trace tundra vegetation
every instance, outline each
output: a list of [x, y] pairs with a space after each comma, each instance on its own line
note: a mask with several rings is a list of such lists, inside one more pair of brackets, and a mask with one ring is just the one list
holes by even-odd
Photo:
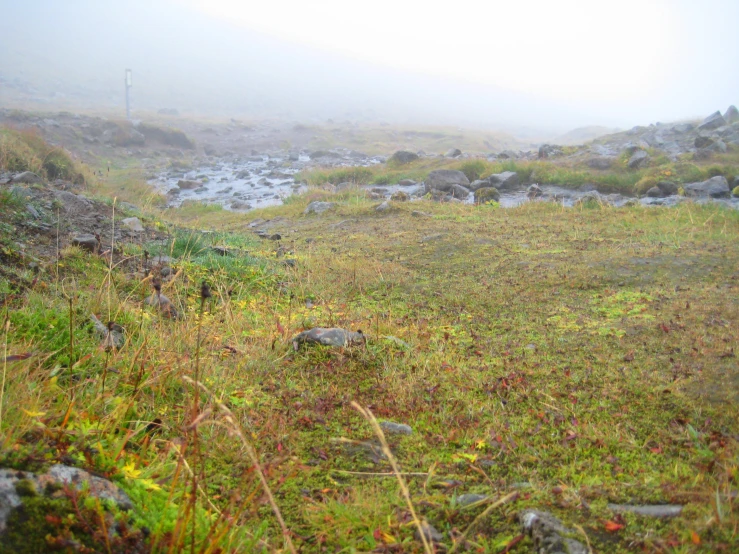
[[[14, 172], [31, 169], [47, 177], [79, 181], [90, 196], [125, 188], [149, 232], [102, 246], [102, 256], [37, 233], [24, 200], [5, 185], [0, 195], [0, 296], [2, 300], [1, 467], [35, 471], [56, 463], [73, 464], [113, 480], [129, 494], [135, 508], [124, 514], [81, 493], [50, 502], [37, 500], [0, 535], [0, 551], [31, 551], [44, 543], [72, 551], [75, 543], [96, 551], [151, 552], [530, 552], [532, 539], [523, 537], [515, 515], [528, 507], [549, 511], [566, 523], [593, 552], [732, 552], [737, 546], [739, 468], [738, 325], [739, 213], [723, 206], [683, 203], [673, 208], [613, 207], [592, 203], [573, 208], [535, 201], [513, 209], [425, 201], [394, 203], [381, 214], [362, 192], [350, 189], [335, 194], [314, 189], [279, 206], [243, 215], [197, 204], [178, 210], [162, 210], [130, 173], [77, 180], [85, 170], [26, 135], [4, 130], [0, 135], [0, 165]], [[505, 170], [537, 175], [537, 180], [576, 183], [584, 170], [537, 162], [444, 162], [474, 177]], [[715, 167], [676, 162], [637, 172], [615, 169], [601, 181], [618, 189], [632, 187], [658, 169], [688, 181], [737, 168], [734, 159]], [[356, 179], [360, 183], [421, 176], [441, 162], [418, 161], [409, 166], [306, 173], [309, 184]], [[364, 331], [366, 345], [293, 349], [292, 336], [317, 326]], [[666, 519], [613, 512], [609, 504], [678, 504], [682, 514]], [[124, 342], [116, 348], [95, 334], [90, 315], [122, 327]], [[106, 511], [115, 514], [118, 535], [98, 532]], [[323, 214], [303, 214], [313, 199], [337, 203]], [[280, 240], [261, 239], [248, 224], [257, 220]], [[421, 541], [417, 525], [432, 526], [439, 534]], [[127, 211], [110, 198], [116, 226]], [[162, 294], [178, 314], [163, 309]]]

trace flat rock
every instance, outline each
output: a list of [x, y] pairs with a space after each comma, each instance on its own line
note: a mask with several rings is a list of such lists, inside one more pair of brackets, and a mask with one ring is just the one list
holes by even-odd
[[125, 227], [132, 231], [137, 232], [141, 232], [145, 231], [145, 229], [141, 222], [139, 218], [135, 217], [129, 217], [131, 218], [126, 218], [121, 221], [124, 227]]
[[460, 506], [466, 506], [487, 500], [489, 497], [486, 495], [469, 493], [467, 494], [463, 494], [455, 497], [455, 503]]
[[664, 518], [670, 518], [679, 516], [682, 512], [684, 506], [678, 505], [631, 505], [613, 504], [609, 503], [608, 508], [617, 513], [621, 513], [628, 512], [647, 517]]
[[469, 186], [469, 180], [463, 172], [455, 170], [437, 170], [430, 172], [424, 182], [425, 182], [427, 192], [431, 190], [447, 191], [455, 185], [461, 185], [465, 187]]
[[386, 200], [377, 206], [375, 207], [375, 211], [380, 212], [390, 211], [391, 207], [390, 202]]
[[88, 252], [93, 253], [97, 253], [100, 245], [97, 239], [94, 235], [88, 234], [78, 234], [72, 238], [72, 244]]
[[698, 130], [713, 130], [726, 125], [726, 121], [720, 112], [721, 111], [717, 111], [712, 114], [703, 120], [703, 122], [698, 126]]
[[10, 179], [10, 182], [13, 183], [38, 184], [43, 183], [43, 179], [35, 173], [28, 171], [17, 174]]
[[497, 174], [494, 174], [487, 178], [491, 186], [499, 190], [506, 190], [516, 188], [519, 184], [519, 178], [517, 173], [512, 171], [508, 171]]
[[382, 421], [379, 425], [384, 432], [388, 434], [393, 434], [410, 435], [413, 433], [413, 429], [409, 425], [390, 421]]
[[687, 196], [698, 197], [703, 197], [722, 198], [729, 197], [731, 192], [726, 178], [722, 176], [717, 176], [703, 182], [687, 184], [683, 187]]
[[89, 215], [95, 211], [93, 203], [85, 197], [77, 195], [68, 191], [55, 191], [55, 197], [63, 207], [66, 213], [74, 215]]
[[325, 328], [317, 327], [300, 333], [292, 339], [292, 343], [295, 350], [298, 350], [302, 344], [318, 344], [326, 346], [339, 347], [344, 347], [356, 344], [364, 344], [366, 339], [362, 331], [354, 332], [339, 328]]

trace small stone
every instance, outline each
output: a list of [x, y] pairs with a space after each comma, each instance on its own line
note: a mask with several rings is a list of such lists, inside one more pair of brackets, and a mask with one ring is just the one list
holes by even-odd
[[79, 234], [72, 238], [72, 244], [88, 252], [93, 253], [97, 253], [99, 249], [99, 243], [97, 239], [94, 235], [88, 234]]
[[397, 191], [391, 195], [390, 200], [396, 202], [406, 202], [410, 200], [410, 199], [409, 195], [402, 191]]
[[487, 186], [477, 189], [474, 194], [475, 204], [484, 204], [491, 201], [496, 202], [500, 201], [500, 194], [498, 190], [494, 187]]
[[39, 176], [31, 171], [27, 171], [18, 174], [12, 177], [10, 182], [13, 183], [38, 184], [43, 183], [43, 179]]
[[412, 435], [413, 429], [409, 425], [390, 421], [384, 421], [379, 424], [381, 428], [385, 433], [390, 434]]
[[295, 336], [292, 340], [294, 349], [298, 350], [302, 344], [318, 344], [326, 346], [339, 347], [344, 347], [356, 344], [363, 344], [367, 341], [362, 331], [353, 332], [338, 328], [325, 328], [317, 327], [306, 331]]
[[407, 187], [411, 186], [415, 186], [417, 184], [415, 180], [409, 179], [403, 179], [398, 182], [399, 187], [400, 186]]
[[411, 216], [414, 217], [431, 217], [431, 214], [421, 211], [415, 210], [411, 212]]
[[635, 169], [643, 167], [647, 165], [650, 158], [647, 152], [643, 150], [637, 150], [630, 158], [627, 164], [629, 169]]
[[[441, 533], [430, 524], [426, 521], [422, 521], [420, 526], [420, 530], [428, 541], [437, 543], [443, 541], [443, 534]], [[417, 526], [414, 535], [417, 540], [421, 540], [421, 535]]]
[[197, 181], [185, 180], [179, 180], [177, 184], [178, 187], [183, 190], [192, 190], [201, 187], [202, 183]]
[[608, 503], [608, 508], [617, 513], [628, 512], [647, 517], [664, 518], [670, 518], [680, 516], [684, 507], [680, 505], [630, 505], [612, 504]]
[[146, 231], [142, 224], [139, 218], [135, 217], [131, 217], [129, 218], [124, 218], [121, 222], [125, 227], [132, 231], [137, 232], [141, 232]]
[[379, 212], [383, 212], [388, 211], [391, 209], [390, 203], [388, 201], [384, 201], [379, 205], [375, 207], [375, 211]]
[[588, 554], [590, 550], [587, 546], [574, 539], [568, 538], [568, 535], [575, 535], [576, 531], [569, 529], [563, 525], [561, 521], [548, 512], [533, 510], [525, 510], [517, 515], [524, 532], [530, 536], [534, 544], [536, 554]]
[[487, 495], [477, 494], [473, 494], [469, 493], [467, 494], [462, 494], [455, 498], [456, 504], [460, 506], [466, 506], [487, 500], [489, 498]]

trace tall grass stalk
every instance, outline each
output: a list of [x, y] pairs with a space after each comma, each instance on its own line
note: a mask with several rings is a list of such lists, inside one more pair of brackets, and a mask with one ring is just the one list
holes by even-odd
[[384, 434], [380, 426], [375, 417], [370, 410], [361, 406], [352, 400], [351, 406], [355, 409], [369, 422], [382, 447], [382, 451], [389, 461], [396, 477], [410, 513], [416, 526], [426, 554], [433, 554], [434, 550], [429, 541], [423, 525], [417, 515], [411, 499], [409, 490], [400, 470], [396, 460], [388, 444]]

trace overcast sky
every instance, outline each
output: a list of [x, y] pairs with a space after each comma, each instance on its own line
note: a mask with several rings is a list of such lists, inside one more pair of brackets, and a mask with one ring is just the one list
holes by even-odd
[[71, 84], [96, 90], [107, 103], [119, 102], [122, 68], [132, 66], [136, 76], [135, 97], [140, 107], [167, 106], [218, 112], [278, 114], [301, 118], [358, 113], [379, 118], [424, 120], [429, 123], [473, 123], [567, 128], [587, 124], [629, 126], [703, 115], [739, 102], [739, 0], [624, 0], [618, 1], [545, 0], [428, 2], [391, 0], [268, 0], [257, 2], [238, 0], [63, 0], [0, 0], [0, 76], [38, 80], [46, 75], [64, 93]]

